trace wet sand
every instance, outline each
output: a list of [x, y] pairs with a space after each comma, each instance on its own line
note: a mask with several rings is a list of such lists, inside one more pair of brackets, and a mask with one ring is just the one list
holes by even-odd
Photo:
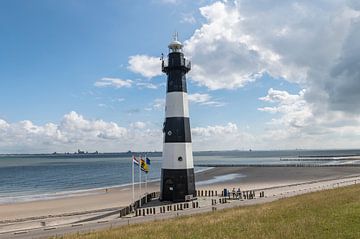
[[197, 175], [196, 180], [199, 182], [224, 175], [233, 175], [233, 178], [226, 181], [217, 182], [207, 185], [199, 185], [200, 188], [215, 188], [228, 187], [226, 188], [234, 187], [238, 188], [239, 187], [245, 190], [250, 189], [260, 189], [279, 186], [325, 180], [338, 179], [355, 176], [360, 176], [360, 168], [356, 167], [250, 167], [246, 168], [230, 167], [220, 167], [206, 171], [201, 174]]

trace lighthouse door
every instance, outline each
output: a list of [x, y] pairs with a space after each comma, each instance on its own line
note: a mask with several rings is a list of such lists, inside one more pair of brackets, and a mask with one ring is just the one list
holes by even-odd
[[174, 197], [174, 183], [172, 179], [169, 178], [165, 180], [164, 187], [164, 197], [169, 201], [173, 201]]

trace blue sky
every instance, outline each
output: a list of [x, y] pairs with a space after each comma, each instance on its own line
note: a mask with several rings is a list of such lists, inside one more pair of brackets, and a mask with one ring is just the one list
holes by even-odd
[[[97, 1], [86, 2], [76, 1], [3, 1], [1, 8], [1, 55], [1, 102], [2, 116], [10, 120], [21, 120], [25, 118], [33, 119], [35, 122], [42, 123], [52, 120], [57, 120], [66, 112], [70, 110], [81, 110], [90, 117], [99, 117], [104, 115], [95, 109], [97, 104], [92, 97], [86, 96], [87, 92], [96, 90], [93, 86], [96, 80], [106, 76], [127, 78], [139, 77], [126, 70], [128, 56], [142, 52], [158, 55], [165, 50], [171, 33], [178, 24], [163, 24], [173, 17], [180, 18], [175, 14], [169, 12], [169, 6], [156, 3], [139, 2], [134, 4], [133, 1], [108, 1], [104, 4]], [[121, 96], [128, 97], [136, 93], [125, 91], [104, 92], [98, 91], [100, 95], [108, 94], [112, 97]], [[104, 112], [113, 120], [120, 118], [108, 112]], [[187, 28], [179, 24], [179, 28]]]
[[[173, 34], [176, 30], [184, 44], [184, 52], [192, 61], [194, 66], [189, 77], [190, 110], [195, 150], [230, 149], [268, 149], [356, 147], [359, 123], [358, 115], [349, 113], [340, 96], [333, 98], [329, 92], [340, 92], [344, 87], [340, 85], [338, 89], [325, 87], [339, 76], [328, 76], [339, 63], [338, 56], [347, 59], [343, 49], [353, 31], [356, 33], [357, 25], [350, 23], [358, 18], [358, 6], [353, 4], [341, 4], [333, 1], [316, 4], [309, 1], [286, 3], [270, 6], [260, 1], [191, 1], [169, 0], [135, 1], [68, 1], [37, 0], [31, 1], [5, 0], [0, 2], [0, 120], [0, 153], [70, 151], [80, 148], [103, 151], [144, 150], [162, 150], [161, 127], [164, 115], [163, 106], [166, 78], [156, 66], [156, 59], [165, 52]], [[340, 21], [327, 23], [325, 19], [315, 16], [309, 21], [310, 10], [324, 12], [331, 18], [339, 15]], [[343, 37], [336, 37], [320, 29], [327, 24], [329, 29], [348, 29], [337, 33]], [[339, 133], [346, 136], [341, 142], [326, 141], [318, 143], [320, 139], [336, 138]], [[128, 82], [126, 86], [113, 83], [105, 86], [98, 82], [111, 82], [106, 79]], [[311, 36], [304, 41], [297, 36], [300, 30]], [[307, 62], [305, 57], [319, 61], [322, 66], [316, 67], [311, 61]], [[333, 47], [335, 54], [326, 56], [327, 47]], [[327, 118], [334, 118], [338, 120], [329, 125]], [[280, 24], [278, 18], [282, 13], [284, 22]], [[322, 42], [312, 35], [326, 38]], [[83, 135], [81, 140], [73, 135]], [[295, 11], [294, 16], [285, 13]], [[350, 10], [352, 14], [341, 14]], [[331, 59], [327, 63], [320, 59]], [[110, 134], [104, 139], [99, 136]], [[349, 84], [359, 84], [350, 80]]]

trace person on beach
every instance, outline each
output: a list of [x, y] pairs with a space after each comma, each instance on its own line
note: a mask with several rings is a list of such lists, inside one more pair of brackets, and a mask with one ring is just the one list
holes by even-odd
[[238, 188], [237, 193], [237, 199], [241, 199], [241, 190], [242, 189]]
[[232, 191], [233, 199], [235, 198], [235, 194], [236, 194], [235, 188], [234, 187]]

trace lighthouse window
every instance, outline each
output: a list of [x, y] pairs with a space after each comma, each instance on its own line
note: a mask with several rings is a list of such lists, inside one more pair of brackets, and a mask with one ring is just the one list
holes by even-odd
[[184, 159], [181, 157], [182, 156], [178, 157], [178, 161], [182, 161]]

